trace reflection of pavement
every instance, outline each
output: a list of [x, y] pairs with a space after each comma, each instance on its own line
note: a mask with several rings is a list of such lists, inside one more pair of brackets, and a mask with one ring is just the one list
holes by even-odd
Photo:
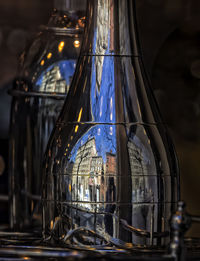
[[97, 227], [102, 227], [103, 222], [104, 218], [103, 215], [101, 215], [97, 213], [92, 212], [79, 208], [77, 209], [73, 209], [72, 214], [73, 218], [74, 216], [75, 224], [76, 224], [80, 226], [83, 226], [89, 229], [95, 230], [95, 231], [99, 228]]
[[[146, 230], [150, 232], [151, 230], [151, 220], [152, 214], [155, 215], [155, 213], [152, 213], [152, 205], [150, 204], [144, 204], [140, 203], [142, 204], [137, 204], [133, 205], [132, 212], [132, 226], [133, 226], [137, 228]], [[133, 242], [137, 243], [138, 244], [145, 244], [146, 242], [145, 238], [142, 238], [132, 234]]]

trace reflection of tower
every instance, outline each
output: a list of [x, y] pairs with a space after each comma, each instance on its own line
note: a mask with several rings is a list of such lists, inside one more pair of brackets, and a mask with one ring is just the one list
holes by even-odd
[[42, 82], [40, 89], [41, 92], [51, 92], [64, 93], [68, 93], [69, 87], [66, 83], [67, 82], [63, 79], [58, 66], [53, 66], [53, 68], [49, 70], [44, 74]]
[[102, 188], [101, 183], [102, 183], [103, 165], [103, 158], [100, 156], [95, 156], [97, 157], [92, 157], [90, 165], [90, 180], [91, 184], [89, 184], [91, 191], [90, 196], [91, 194], [91, 196], [90, 200], [98, 202], [102, 200], [100, 200], [100, 196], [102, 192]]

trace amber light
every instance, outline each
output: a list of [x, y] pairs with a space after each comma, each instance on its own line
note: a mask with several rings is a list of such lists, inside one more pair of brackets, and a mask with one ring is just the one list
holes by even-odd
[[43, 66], [45, 62], [43, 59], [40, 64], [42, 65], [40, 66]]
[[58, 46], [58, 51], [61, 52], [62, 52], [63, 49], [65, 44], [64, 41], [61, 41]]
[[52, 52], [48, 53], [47, 58], [48, 59], [50, 59], [52, 57], [52, 53], [50, 53]]
[[80, 41], [79, 40], [75, 40], [74, 42], [74, 46], [75, 48], [79, 48], [80, 46]]

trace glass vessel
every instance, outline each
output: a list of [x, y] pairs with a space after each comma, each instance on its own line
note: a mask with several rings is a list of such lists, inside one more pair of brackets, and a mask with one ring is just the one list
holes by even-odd
[[11, 229], [18, 230], [41, 226], [41, 187], [42, 181], [41, 170], [43, 155], [51, 132], [62, 107], [66, 96], [69, 90], [70, 83], [73, 76], [79, 54], [84, 25], [86, 2], [77, 0], [56, 0], [55, 7], [47, 26], [42, 26], [41, 31], [36, 38], [22, 55], [20, 61], [19, 75], [14, 84], [11, 94], [13, 94], [10, 139], [10, 219]]
[[135, 8], [134, 1], [128, 0], [88, 0], [87, 11], [87, 19], [81, 52], [72, 83], [62, 111], [59, 117], [55, 128], [48, 144], [44, 164], [43, 211], [43, 229], [45, 239], [51, 238], [79, 246], [92, 245], [96, 247], [102, 247], [110, 244], [120, 247], [131, 247], [135, 245], [152, 246], [160, 246], [169, 243], [169, 219], [176, 205], [179, 194], [179, 177], [177, 160], [173, 145], [161, 118], [146, 76], [141, 56], [137, 33]]

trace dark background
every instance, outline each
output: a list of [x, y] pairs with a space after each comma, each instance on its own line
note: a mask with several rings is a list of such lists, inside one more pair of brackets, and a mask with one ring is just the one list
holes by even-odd
[[[181, 197], [187, 204], [187, 209], [191, 214], [200, 215], [200, 105], [200, 0], [136, 0], [137, 5], [138, 23], [141, 42], [143, 50], [143, 57], [155, 95], [159, 104], [164, 120], [167, 124], [175, 145], [180, 165], [181, 175]], [[8, 179], [7, 170], [8, 164], [7, 160], [8, 150], [8, 134], [10, 107], [10, 98], [7, 94], [7, 89], [11, 88], [13, 79], [17, 74], [18, 57], [25, 47], [33, 38], [40, 24], [46, 24], [53, 8], [53, 0], [0, 0], [0, 156], [0, 194], [4, 194], [8, 193], [7, 181]], [[7, 203], [0, 202], [0, 211], [4, 210], [4, 215], [0, 215], [0, 221], [8, 222], [7, 207]], [[200, 225], [193, 225], [187, 235], [200, 237]], [[4, 166], [2, 158], [3, 156], [5, 163], [5, 170], [3, 171]]]

